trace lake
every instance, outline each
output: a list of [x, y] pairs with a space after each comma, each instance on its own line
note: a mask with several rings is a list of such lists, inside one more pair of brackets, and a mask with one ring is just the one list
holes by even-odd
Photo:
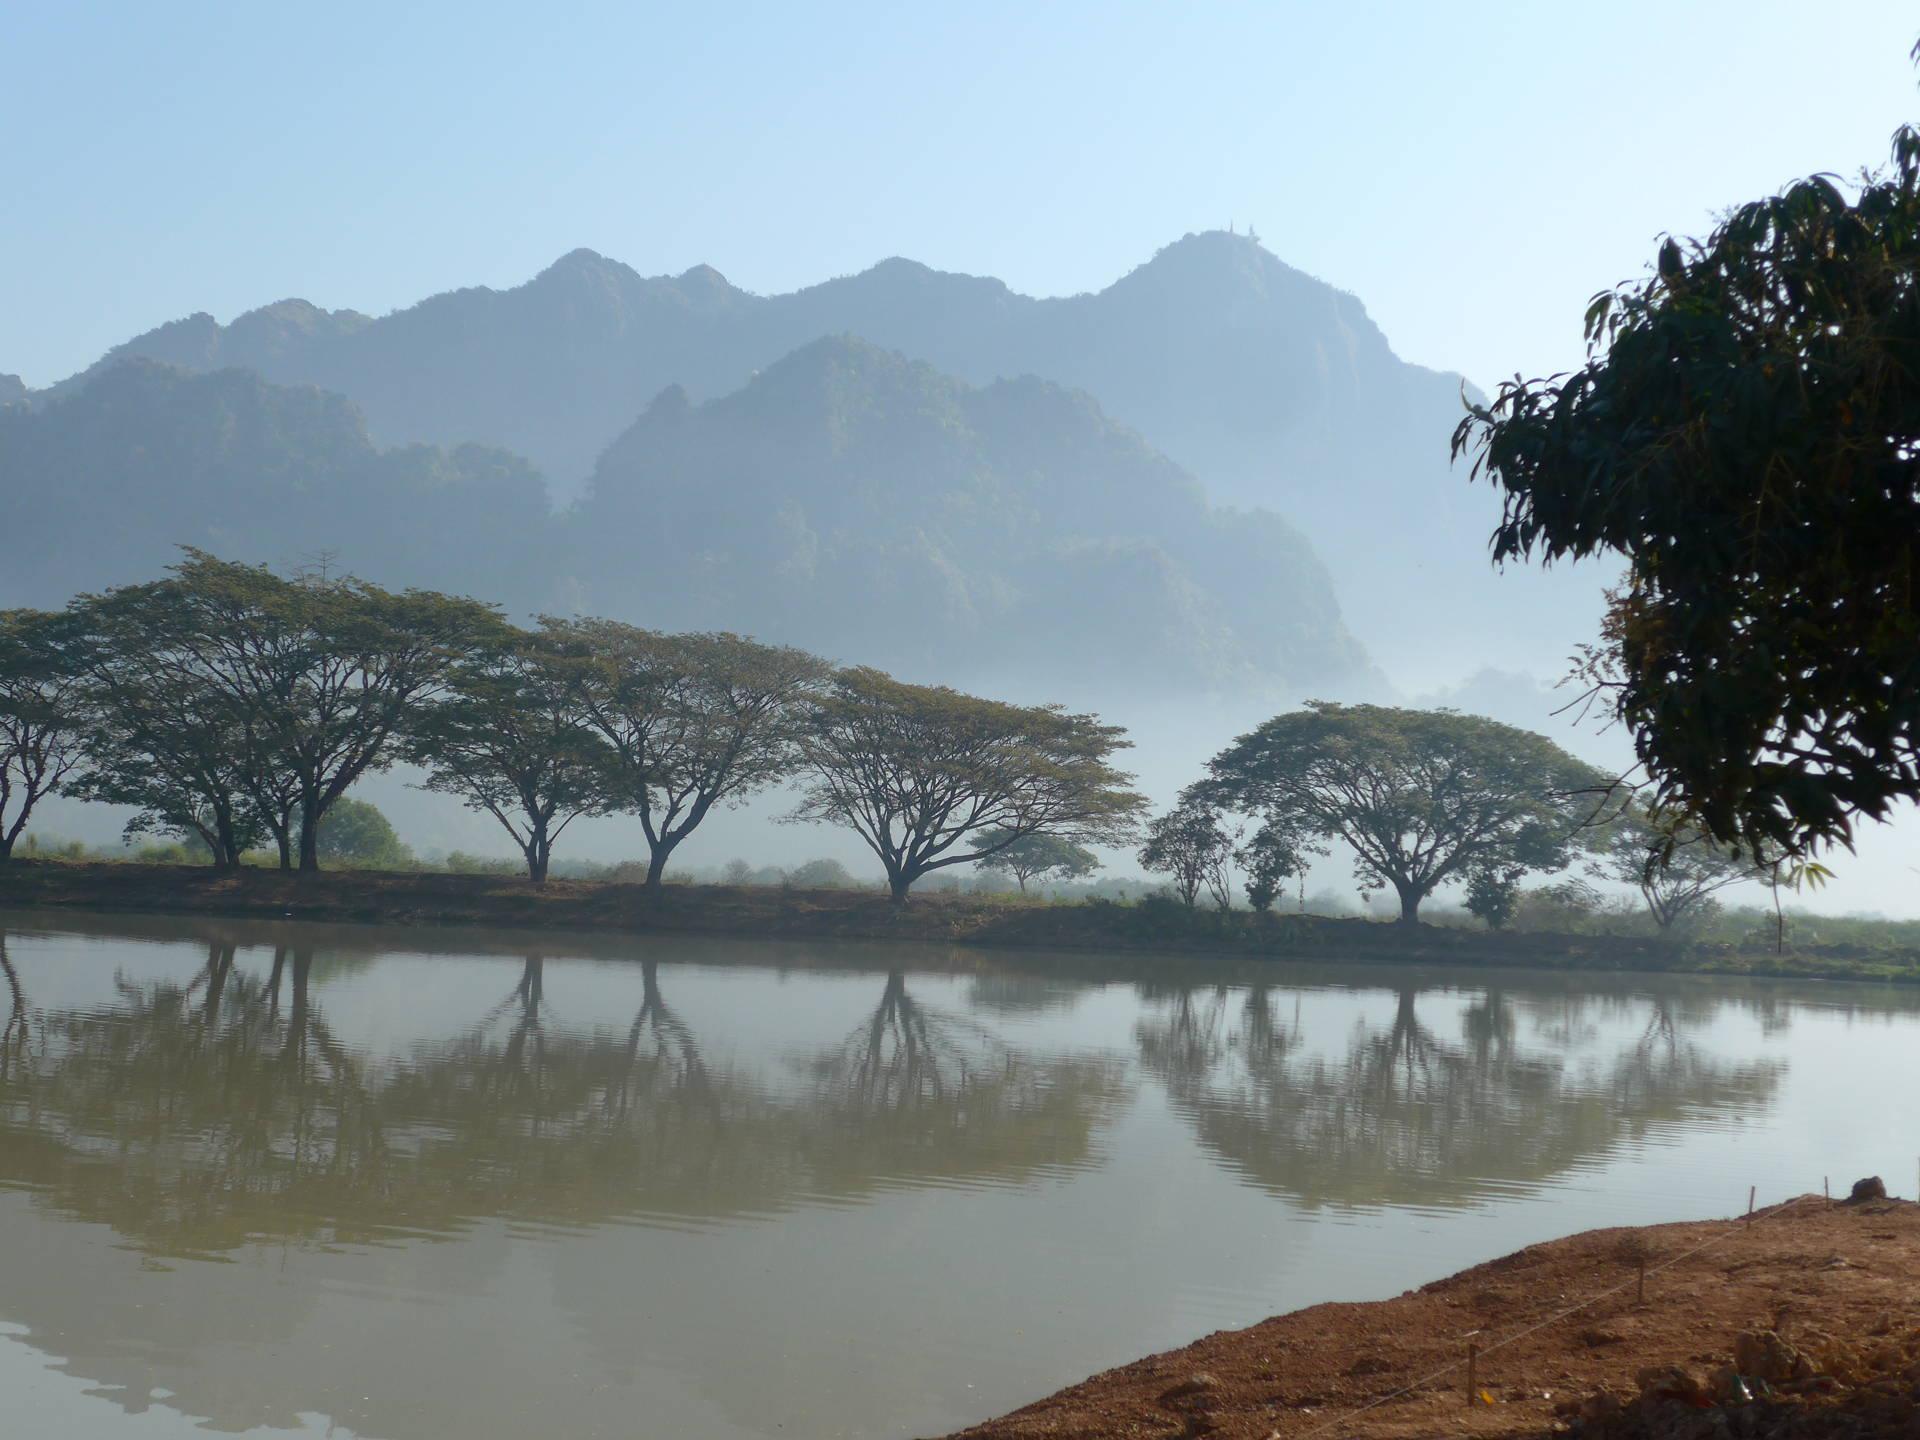
[[1906, 1194], [1920, 1153], [1920, 996], [1872, 985], [1792, 985], [1671, 977], [1157, 960], [849, 946], [0, 914], [0, 1385], [10, 1434], [127, 1437], [283, 1432], [414, 1440], [520, 1436], [907, 1437], [965, 1426], [1137, 1356], [1321, 1300], [1379, 1298], [1539, 1240], [1597, 1226], [1717, 1216], [1875, 1172]]

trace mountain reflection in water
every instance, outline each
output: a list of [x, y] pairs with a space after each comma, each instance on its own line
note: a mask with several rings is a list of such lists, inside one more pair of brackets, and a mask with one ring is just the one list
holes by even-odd
[[[509, 955], [495, 942], [366, 929], [120, 920], [25, 924], [0, 925], [0, 1322], [93, 1388], [74, 1391], [75, 1424], [157, 1403], [229, 1431], [324, 1422], [364, 1435], [505, 1434], [541, 1422], [581, 1434], [621, 1433], [644, 1390], [662, 1432], [894, 1434], [964, 1423], [1213, 1323], [1244, 1323], [1289, 1305], [1422, 1280], [1532, 1238], [1511, 1228], [1529, 1197], [1565, 1199], [1618, 1165], [1666, 1166], [1683, 1193], [1691, 1175], [1661, 1147], [1775, 1124], [1802, 1042], [1858, 1026], [1911, 1041], [1912, 1003], [1885, 990], [1794, 991], [1670, 979], [1483, 974], [1446, 985], [1412, 971], [995, 957], [930, 950], [564, 939]], [[1457, 1216], [1425, 1274], [1375, 1275], [1366, 1256], [1301, 1245], [1324, 1213], [1397, 1237], [1407, 1216]], [[488, 1360], [436, 1334], [498, 1312], [534, 1326], [551, 1355]], [[385, 1378], [369, 1337], [405, 1331], [411, 1367]], [[1613, 1219], [1578, 1207], [1528, 1223], [1547, 1234]]]

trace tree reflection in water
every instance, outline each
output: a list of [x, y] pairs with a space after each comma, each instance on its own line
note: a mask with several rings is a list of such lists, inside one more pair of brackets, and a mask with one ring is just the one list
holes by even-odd
[[[798, 1062], [796, 1083], [707, 1064], [693, 1029], [668, 1002], [657, 962], [636, 963], [641, 998], [630, 1025], [557, 1022], [544, 956], [528, 954], [509, 993], [448, 1042], [415, 1042], [396, 1057], [376, 1060], [340, 1040], [316, 994], [313, 948], [276, 948], [264, 979], [220, 942], [188, 981], [116, 980], [116, 1003], [103, 1009], [32, 1011], [10, 962], [6, 1069], [0, 1069], [0, 1180], [23, 1182], [64, 1213], [108, 1223], [150, 1255], [201, 1256], [262, 1238], [333, 1244], [457, 1230], [486, 1216], [564, 1225], [649, 1216], [684, 1224], [766, 1213], [821, 1196], [852, 1197], [904, 1180], [1011, 1183], [1087, 1162], [1090, 1134], [1120, 1092], [1118, 1064], [1024, 1056], [973, 1022], [922, 1008], [899, 970], [883, 977], [879, 1002], [844, 1044]], [[30, 1018], [45, 1043], [25, 1044]]]
[[[1419, 989], [1399, 986], [1384, 1023], [1357, 1022], [1340, 1053], [1311, 1049], [1296, 1022], [1276, 1024], [1272, 989], [1142, 991], [1155, 1010], [1135, 1030], [1140, 1055], [1215, 1159], [1253, 1184], [1310, 1205], [1464, 1205], [1516, 1187], [1535, 1187], [1695, 1110], [1749, 1111], [1767, 1104], [1785, 1070], [1778, 1060], [1726, 1063], [1686, 1037], [1712, 1020], [1718, 1003], [1661, 996], [1633, 1003], [1647, 1011], [1639, 1032], [1609, 1046], [1604, 1039], [1607, 998], [1564, 996], [1537, 1023], [1534, 1044], [1523, 1043], [1515, 1001], [1499, 986], [1482, 990], [1461, 1009], [1459, 1039], [1441, 1037], [1421, 1018]], [[1575, 1038], [1589, 1054], [1573, 1062]]]

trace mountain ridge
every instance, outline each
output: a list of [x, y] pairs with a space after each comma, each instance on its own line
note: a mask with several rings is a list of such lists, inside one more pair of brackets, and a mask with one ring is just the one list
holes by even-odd
[[287, 566], [328, 552], [335, 563], [386, 585], [429, 585], [499, 601], [516, 613], [584, 611], [667, 629], [736, 629], [931, 680], [1043, 698], [1095, 698], [1172, 686], [1195, 692], [1295, 694], [1315, 686], [1378, 688], [1378, 675], [1342, 622], [1329, 578], [1305, 538], [1275, 516], [1231, 514], [1210, 507], [1199, 484], [1082, 393], [1030, 377], [978, 387], [853, 337], [824, 337], [780, 360], [731, 394], [695, 404], [681, 386], [664, 389], [606, 450], [587, 491], [571, 509], [556, 510], [537, 470], [510, 452], [478, 446], [378, 448], [353, 401], [314, 386], [278, 386], [241, 367], [200, 374], [142, 358], [113, 366], [73, 393], [33, 408], [0, 408], [0, 527], [21, 536], [24, 559], [0, 586], [0, 603], [58, 604], [72, 592], [150, 577], [190, 543], [235, 559]]
[[[239, 363], [280, 384], [313, 384], [356, 400], [378, 444], [491, 445], [532, 459], [563, 497], [579, 493], [603, 452], [654, 397], [676, 383], [694, 404], [730, 394], [784, 356], [824, 335], [851, 334], [978, 386], [1028, 373], [1083, 391], [1202, 483], [1216, 501], [1277, 511], [1310, 537], [1333, 575], [1348, 624], [1405, 684], [1434, 686], [1491, 662], [1554, 670], [1593, 623], [1597, 587], [1585, 577], [1523, 571], [1495, 580], [1486, 543], [1499, 518], [1498, 496], [1452, 470], [1448, 442], [1470, 388], [1460, 376], [1401, 361], [1359, 298], [1287, 265], [1248, 237], [1209, 230], [1184, 236], [1103, 288], [1066, 297], [1025, 297], [994, 278], [942, 271], [899, 257], [781, 295], [756, 296], [707, 266], [652, 278], [590, 249], [571, 250], [519, 287], [453, 289], [378, 318], [283, 301], [248, 313], [223, 329], [204, 316], [134, 338], [112, 356], [148, 351], [192, 369]], [[1414, 595], [1446, 597], [1446, 607], [1408, 603]]]

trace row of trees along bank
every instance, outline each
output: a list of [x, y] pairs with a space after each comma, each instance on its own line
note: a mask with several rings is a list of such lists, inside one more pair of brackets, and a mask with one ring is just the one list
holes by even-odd
[[547, 619], [525, 630], [481, 602], [422, 591], [391, 592], [350, 577], [315, 572], [288, 578], [191, 550], [161, 579], [79, 598], [62, 612], [0, 611], [0, 861], [9, 857], [37, 801], [54, 793], [134, 807], [129, 831], [197, 836], [223, 868], [270, 839], [284, 868], [318, 869], [321, 821], [360, 777], [406, 760], [425, 770], [426, 784], [494, 817], [520, 847], [531, 879], [544, 881], [555, 843], [581, 815], [635, 814], [649, 842], [648, 885], [657, 887], [673, 852], [715, 808], [784, 781], [802, 789], [795, 818], [849, 826], [880, 858], [896, 901], [926, 872], [993, 858], [1038, 836], [1073, 845], [1120, 843], [1132, 836], [1143, 802], [1111, 760], [1127, 744], [1121, 729], [1055, 706], [1023, 707], [900, 682], [871, 668], [837, 668], [808, 653], [724, 634], [667, 635], [606, 621]]
[[1147, 870], [1165, 875], [1189, 908], [1205, 894], [1224, 910], [1230, 903], [1237, 866], [1249, 904], [1263, 912], [1336, 841], [1350, 850], [1364, 890], [1392, 889], [1404, 923], [1416, 923], [1422, 902], [1450, 881], [1465, 886], [1467, 909], [1495, 929], [1515, 913], [1522, 877], [1583, 863], [1589, 874], [1636, 889], [1655, 925], [1664, 932], [1703, 914], [1717, 891], [1747, 879], [1772, 880], [1775, 871], [1637, 801], [1627, 789], [1538, 735], [1471, 714], [1317, 703], [1276, 717], [1221, 751], [1173, 810], [1149, 823], [1139, 859]]
[[[424, 591], [389, 592], [353, 578], [314, 572], [290, 578], [191, 551], [163, 579], [79, 598], [63, 612], [0, 612], [0, 860], [10, 855], [37, 800], [54, 793], [133, 807], [129, 832], [195, 836], [223, 868], [270, 841], [285, 868], [318, 869], [322, 824], [360, 777], [404, 760], [421, 768], [425, 785], [490, 815], [514, 838], [533, 881], [544, 881], [556, 843], [581, 815], [633, 814], [649, 842], [647, 884], [658, 887], [673, 852], [715, 809], [777, 784], [796, 784], [801, 800], [788, 819], [846, 825], [877, 855], [898, 900], [927, 872], [975, 862], [1027, 879], [1089, 872], [1097, 862], [1085, 846], [1136, 840], [1144, 804], [1111, 760], [1127, 743], [1120, 728], [1052, 706], [1026, 707], [985, 700], [725, 634], [668, 635], [597, 619], [548, 619], [521, 629], [486, 604]], [[1456, 712], [1315, 703], [1272, 720], [1222, 751], [1172, 812], [1147, 825], [1140, 858], [1191, 906], [1202, 892], [1230, 904], [1233, 864], [1244, 868], [1247, 898], [1261, 910], [1336, 841], [1353, 851], [1364, 884], [1394, 889], [1407, 922], [1442, 884], [1464, 883], [1471, 910], [1497, 927], [1511, 914], [1520, 877], [1600, 855], [1616, 879], [1640, 886], [1654, 920], [1667, 929], [1752, 868], [1629, 807], [1609, 807], [1607, 780], [1540, 736]]]

